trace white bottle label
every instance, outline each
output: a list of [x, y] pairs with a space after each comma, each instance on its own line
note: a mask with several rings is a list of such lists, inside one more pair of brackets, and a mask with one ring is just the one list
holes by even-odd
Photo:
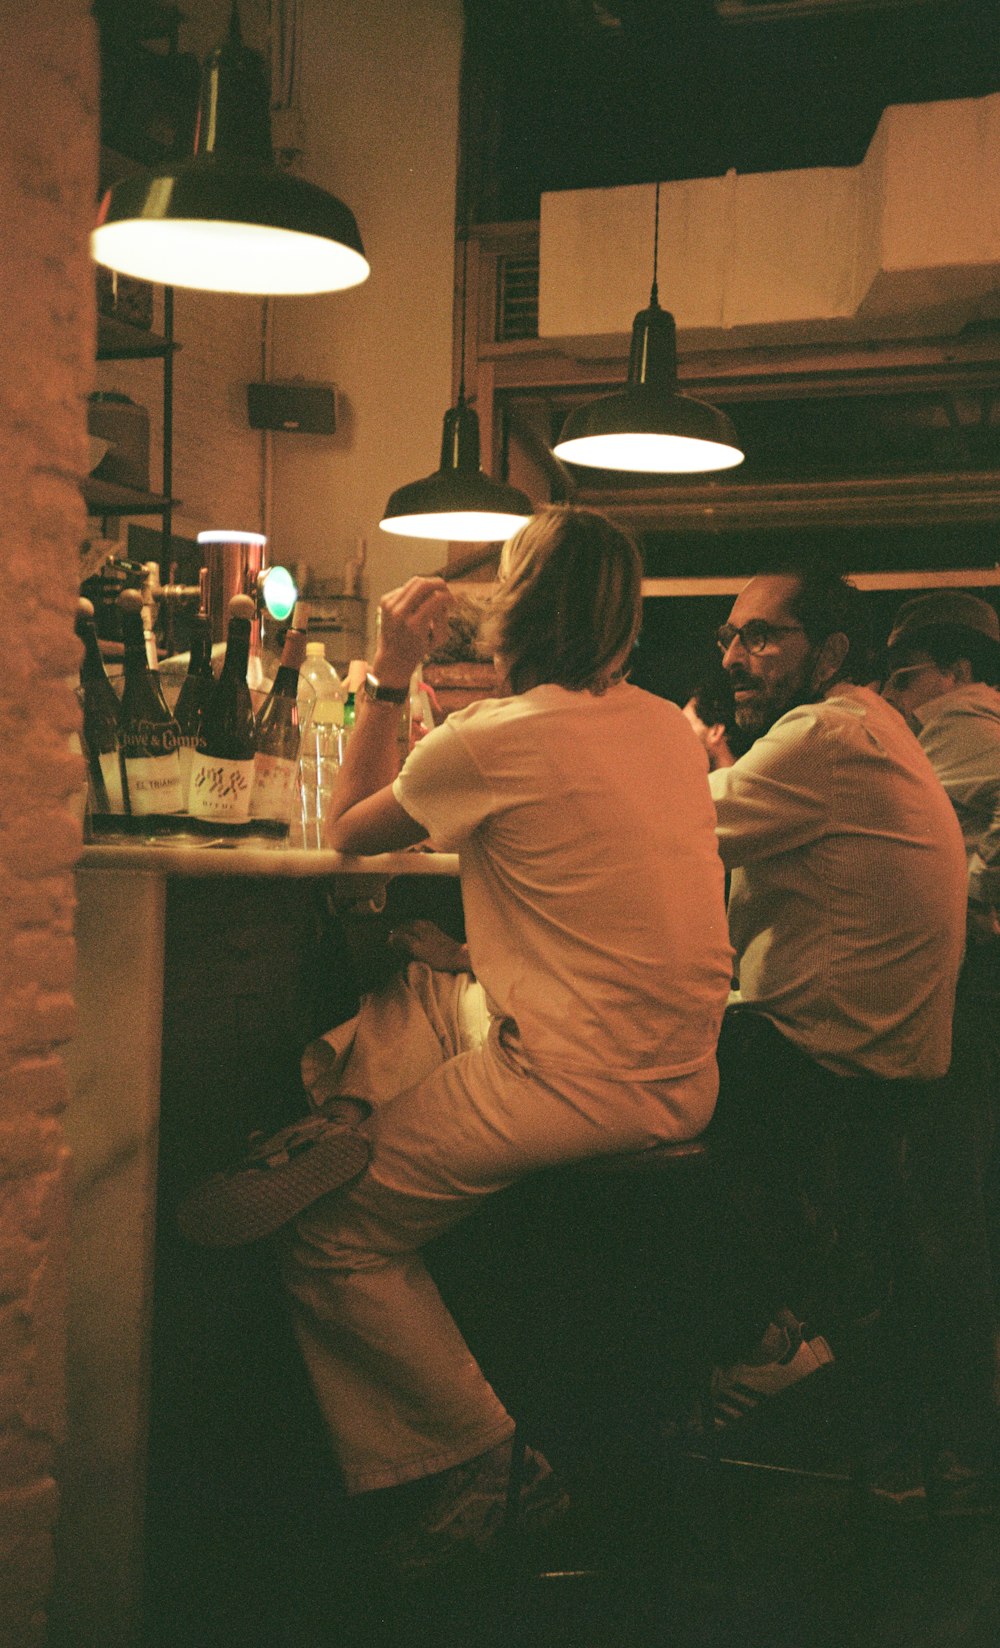
[[190, 783], [193, 758], [195, 753], [192, 744], [181, 741], [178, 751], [180, 766], [182, 795], [184, 799], [184, 809], [189, 810]]
[[254, 785], [251, 807], [251, 816], [286, 823], [290, 821], [292, 808], [297, 764], [291, 760], [257, 753], [254, 768]]
[[216, 822], [243, 823], [249, 819], [254, 779], [254, 760], [231, 760], [210, 756], [203, 752], [193, 752], [188, 800], [188, 810], [192, 816]]
[[120, 764], [118, 752], [100, 753], [99, 762], [107, 795], [110, 814], [123, 814], [125, 809], [122, 789]]
[[154, 814], [171, 814], [183, 811], [183, 796], [181, 790], [179, 757], [175, 749], [168, 754], [160, 756], [126, 759], [126, 771], [130, 809], [133, 816], [148, 816]]

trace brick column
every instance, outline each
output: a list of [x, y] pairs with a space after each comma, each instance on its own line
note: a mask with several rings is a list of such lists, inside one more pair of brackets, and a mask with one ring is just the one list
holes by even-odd
[[58, 1448], [63, 1431], [68, 1164], [61, 1120], [68, 1090], [61, 1051], [73, 1027], [73, 868], [81, 840], [73, 805], [83, 765], [74, 745], [79, 717], [72, 689], [80, 655], [72, 626], [84, 515], [77, 482], [86, 465], [85, 395], [90, 387], [94, 347], [93, 277], [87, 247], [97, 176], [98, 88], [96, 33], [87, 0], [8, 0], [0, 9], [0, 319], [0, 1002], [0, 1646], [36, 1648], [44, 1639], [58, 1493]]

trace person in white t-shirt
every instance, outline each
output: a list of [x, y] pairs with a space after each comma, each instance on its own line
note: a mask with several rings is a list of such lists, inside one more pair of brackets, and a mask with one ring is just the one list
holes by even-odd
[[[633, 540], [594, 512], [558, 507], [539, 512], [504, 548], [487, 626], [503, 694], [458, 712], [420, 741], [396, 775], [398, 702], [451, 603], [442, 579], [415, 578], [382, 599], [374, 669], [334, 797], [333, 845], [353, 854], [401, 849], [428, 839], [459, 854], [468, 950], [487, 1033], [463, 1039], [460, 1010], [450, 1020], [429, 997], [425, 1073], [392, 1095], [371, 1093], [373, 1158], [365, 1177], [300, 1215], [289, 1247], [287, 1274], [301, 1347], [350, 1495], [390, 1488], [411, 1511], [388, 1553], [401, 1569], [435, 1564], [460, 1547], [487, 1545], [502, 1516], [515, 1426], [466, 1347], [420, 1256], [422, 1246], [471, 1212], [481, 1198], [539, 1168], [695, 1136], [711, 1118], [717, 1091], [715, 1044], [731, 980], [731, 953], [705, 757], [678, 707], [632, 686], [624, 678], [641, 613], [641, 563]], [[564, 1502], [543, 1459], [532, 1453], [520, 1501], [523, 1516], [543, 1519]]]

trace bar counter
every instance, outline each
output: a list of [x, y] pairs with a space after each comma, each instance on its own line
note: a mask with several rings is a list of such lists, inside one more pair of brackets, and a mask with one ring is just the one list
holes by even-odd
[[[67, 1055], [72, 1093], [65, 1124], [73, 1159], [67, 1443], [53, 1642], [79, 1648], [137, 1648], [143, 1580], [156, 1608], [156, 1532], [143, 1527], [146, 1502], [164, 1518], [182, 1514], [182, 1492], [155, 1480], [158, 1454], [169, 1479], [179, 1416], [160, 1412], [157, 1369], [166, 1365], [174, 1384], [192, 1358], [195, 1382], [205, 1325], [184, 1315], [191, 1292], [220, 1285], [210, 1252], [182, 1249], [175, 1227], [176, 1201], [187, 1185], [235, 1159], [248, 1132], [283, 1125], [303, 1102], [296, 1061], [306, 1041], [348, 1015], [392, 921], [459, 905], [457, 855], [414, 850], [365, 858], [271, 844], [108, 841], [85, 845], [77, 870], [77, 1030]], [[238, 1285], [253, 1289], [243, 1270]]]
[[122, 870], [162, 876], [202, 877], [224, 875], [279, 878], [373, 877], [384, 881], [399, 876], [455, 876], [458, 872], [458, 855], [417, 849], [371, 856], [349, 856], [333, 850], [319, 850], [230, 840], [201, 844], [164, 838], [152, 843], [122, 840], [93, 842], [84, 847], [78, 868], [84, 870]]

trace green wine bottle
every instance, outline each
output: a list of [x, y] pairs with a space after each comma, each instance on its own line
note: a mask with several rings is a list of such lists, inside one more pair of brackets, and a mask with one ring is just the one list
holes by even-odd
[[297, 776], [300, 741], [298, 700], [299, 670], [305, 654], [306, 632], [290, 629], [286, 634], [279, 667], [271, 690], [257, 717], [253, 791], [251, 813], [258, 832], [280, 838], [288, 837]]
[[208, 619], [199, 615], [192, 622], [189, 666], [175, 705], [175, 717], [179, 726], [181, 778], [185, 807], [189, 801], [191, 769], [194, 753], [204, 747], [203, 725], [205, 708], [215, 682], [211, 659], [212, 647], [211, 629]]
[[189, 813], [200, 829], [223, 834], [246, 834], [250, 823], [256, 742], [254, 712], [247, 678], [251, 630], [256, 608], [250, 595], [236, 595], [229, 603], [226, 651], [222, 669], [208, 697], [202, 719], [201, 748], [193, 753], [188, 801]]
[[92, 603], [87, 598], [79, 598], [75, 628], [84, 648], [80, 669], [80, 694], [82, 709], [82, 744], [88, 771], [88, 801], [92, 828], [97, 833], [113, 827], [113, 818], [123, 816], [125, 809], [121, 772], [119, 730], [120, 705], [117, 695], [108, 677], [99, 644]]
[[164, 699], [157, 674], [150, 669], [140, 591], [126, 588], [119, 597], [124, 645], [124, 685], [120, 715], [120, 748], [125, 810], [145, 833], [153, 833], [158, 827], [177, 828], [163, 823], [183, 810], [177, 724]]

